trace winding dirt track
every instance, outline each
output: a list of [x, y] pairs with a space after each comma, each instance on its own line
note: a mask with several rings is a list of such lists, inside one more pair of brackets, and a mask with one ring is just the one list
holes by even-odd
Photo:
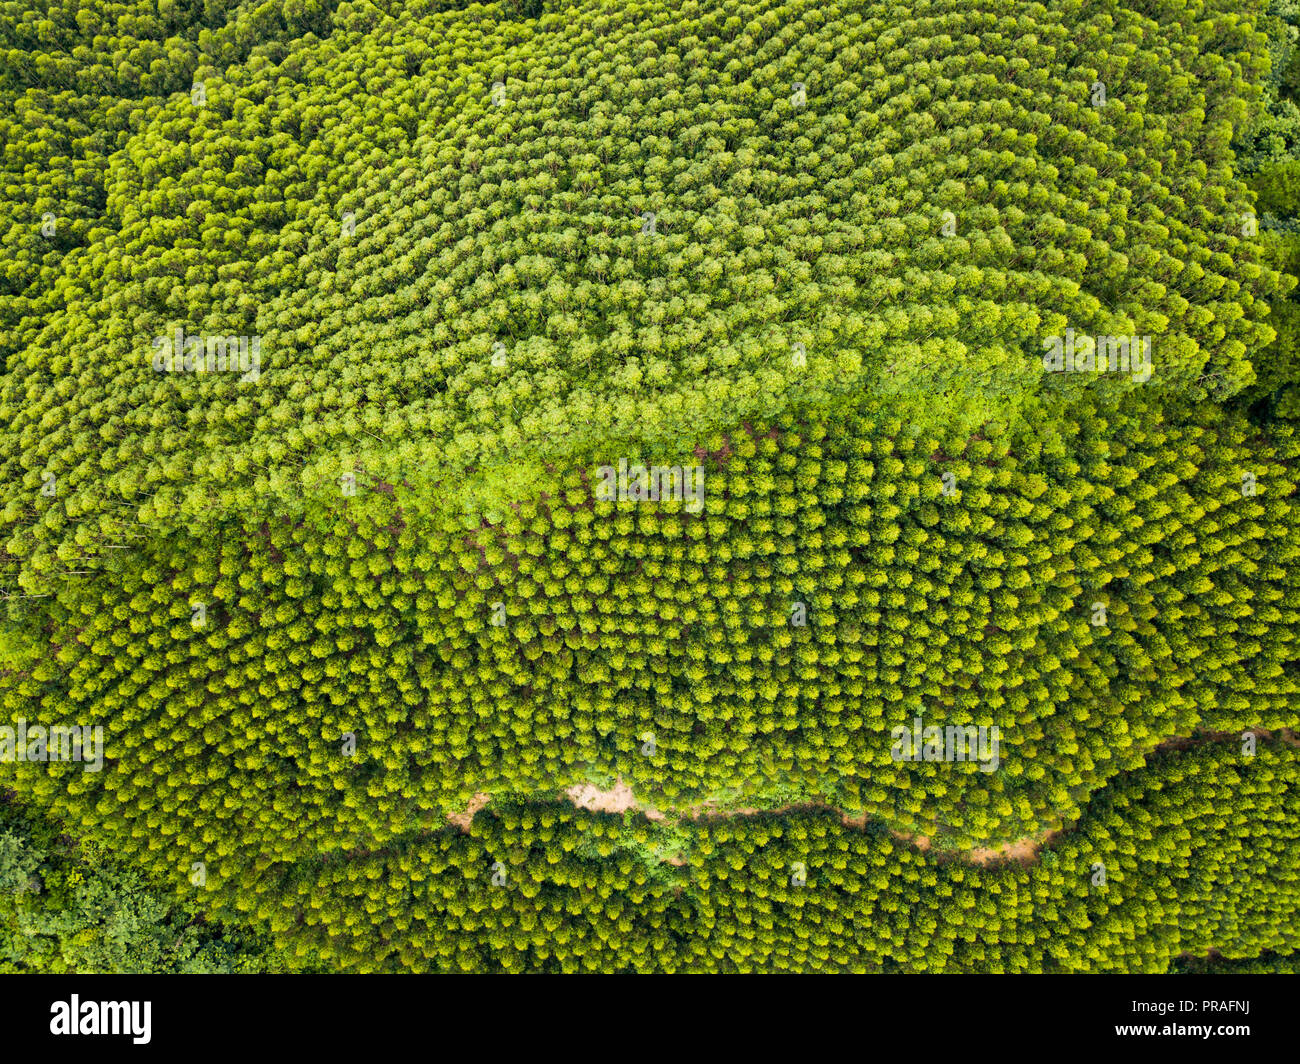
[[[779, 814], [797, 811], [813, 811], [837, 814], [846, 826], [864, 829], [869, 819], [867, 814], [851, 814], [835, 807], [818, 803], [797, 803], [766, 809], [743, 807], [719, 810], [707, 802], [666, 813], [637, 799], [631, 787], [619, 777], [611, 789], [601, 789], [592, 784], [576, 784], [563, 791], [576, 807], [592, 811], [619, 814], [630, 810], [642, 813], [650, 821], [667, 821], [672, 813], [676, 819], [693, 820], [720, 817], [750, 816], [765, 812]], [[1044, 832], [1003, 843], [996, 847], [976, 847], [968, 850], [936, 852], [942, 857], [982, 866], [997, 862], [1033, 863], [1042, 847], [1051, 843], [1068, 829]], [[1194, 736], [1170, 738], [1153, 748], [1147, 758], [1172, 750], [1181, 750], [1212, 742], [1241, 741], [1243, 735], [1233, 732], [1201, 731]], [[464, 831], [468, 831], [474, 815], [491, 801], [490, 793], [477, 792], [464, 813], [448, 814], [447, 819]], [[1290, 728], [1275, 732], [1251, 728], [1257, 739], [1274, 739], [1300, 748], [1300, 734]], [[893, 837], [927, 852], [933, 850], [930, 836], [890, 830]], [[685, 863], [679, 858], [670, 858], [667, 863], [677, 865]]]

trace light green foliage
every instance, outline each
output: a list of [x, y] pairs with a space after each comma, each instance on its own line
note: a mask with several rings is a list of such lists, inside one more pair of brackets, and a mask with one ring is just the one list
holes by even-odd
[[[1244, 75], [1262, 66], [1263, 37], [1225, 4], [1194, 4], [1216, 20], [1212, 52], [1187, 30], [1185, 19], [1071, 3], [987, 13], [967, 3], [937, 3], [908, 16], [892, 3], [643, 4], [615, 11], [592, 0], [534, 19], [507, 19], [496, 5], [406, 5], [395, 19], [370, 6], [340, 5], [328, 39], [311, 34], [228, 67], [199, 63], [207, 104], [173, 91], [108, 161], [104, 228], [52, 283], [52, 302], [0, 390], [6, 435], [0, 520], [27, 591], [43, 591], [70, 558], [93, 568], [140, 523], [168, 529], [227, 513], [300, 506], [303, 495], [334, 493], [342, 470], [453, 495], [455, 512], [486, 513], [537, 493], [548, 465], [581, 466], [611, 451], [668, 454], [751, 419], [792, 421], [876, 392], [913, 423], [970, 428], [1008, 417], [1045, 392], [1136, 388], [1127, 376], [1043, 375], [1042, 339], [1066, 330], [1151, 336], [1159, 367], [1153, 389], [1229, 395], [1252, 381], [1248, 355], [1271, 338], [1264, 300], [1278, 283], [1238, 224], [1248, 193], [1231, 169], [1230, 137], [1259, 97]], [[233, 374], [155, 373], [152, 340], [186, 334], [261, 337], [265, 372], [254, 385]], [[58, 498], [38, 495], [44, 470], [62, 479]], [[1106, 107], [1091, 105], [1093, 83], [1107, 85]], [[806, 366], [792, 365], [793, 344], [806, 345]], [[507, 348], [504, 368], [490, 362], [496, 342]]]
[[[104, 726], [104, 769], [54, 761], [0, 763], [0, 784], [77, 833], [91, 870], [10, 910], [28, 968], [171, 968], [252, 964], [174, 926], [199, 911], [269, 932], [301, 965], [354, 970], [1168, 971], [1180, 954], [1294, 952], [1295, 883], [1295, 747], [1266, 736], [1248, 760], [1235, 735], [1295, 728], [1300, 697], [1300, 524], [1297, 520], [1296, 258], [1287, 118], [1292, 15], [1234, 3], [710, 2], [163, 4], [13, 10], [5, 29], [0, 415], [0, 719]], [[1150, 336], [1154, 375], [1046, 373], [1043, 340], [1067, 332]], [[916, 719], [1001, 730], [1000, 767], [893, 760], [893, 730]], [[620, 462], [703, 468], [703, 507], [598, 499], [598, 467]], [[261, 374], [157, 372], [154, 340], [176, 333], [258, 340]], [[563, 789], [619, 776], [666, 821], [575, 812]], [[947, 853], [1059, 831], [1032, 864], [979, 868]], [[48, 879], [53, 850], [8, 833], [0, 855], [9, 882]], [[707, 822], [685, 812], [712, 805], [786, 811]], [[464, 834], [447, 823], [480, 791], [495, 797]], [[1093, 854], [1111, 869], [1105, 894], [1088, 889]], [[52, 239], [38, 235], [45, 210], [69, 221]]]

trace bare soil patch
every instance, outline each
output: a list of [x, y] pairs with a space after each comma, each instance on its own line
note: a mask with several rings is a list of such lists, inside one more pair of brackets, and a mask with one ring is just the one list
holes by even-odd
[[649, 820], [665, 820], [664, 814], [652, 807], [641, 806], [630, 786], [622, 781], [620, 776], [612, 789], [603, 790], [591, 784], [575, 785], [567, 789], [564, 793], [579, 807], [593, 811], [618, 814], [631, 810], [642, 812]]
[[[1034, 862], [1042, 848], [1051, 844], [1061, 833], [1053, 831], [1012, 841], [996, 847], [977, 847], [963, 851], [934, 851], [937, 856], [976, 865], [984, 866], [997, 862], [1012, 862], [1027, 864]], [[898, 840], [909, 844], [924, 852], [933, 851], [933, 845], [930, 837], [922, 834], [913, 835], [905, 832], [891, 831], [891, 835]]]
[[463, 831], [469, 831], [474, 815], [490, 801], [490, 795], [483, 792], [478, 792], [471, 799], [464, 813], [447, 814], [447, 819]]

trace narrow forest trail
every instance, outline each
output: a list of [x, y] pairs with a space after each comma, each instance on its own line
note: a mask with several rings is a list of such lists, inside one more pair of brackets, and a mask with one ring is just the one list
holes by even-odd
[[[771, 808], [739, 807], [720, 809], [707, 801], [675, 810], [664, 811], [638, 799], [630, 785], [617, 776], [613, 788], [603, 789], [591, 783], [571, 785], [563, 791], [576, 807], [596, 812], [619, 814], [629, 811], [639, 812], [652, 822], [755, 816], [765, 813], [780, 815], [799, 811], [837, 814], [845, 826], [864, 831], [871, 818], [867, 813], [850, 813], [837, 807], [817, 802], [792, 803]], [[1069, 827], [1044, 831], [989, 847], [975, 847], [964, 850], [934, 850], [931, 836], [888, 829], [893, 838], [939, 857], [981, 867], [1000, 862], [1030, 864], [1037, 860], [1039, 852], [1068, 831]], [[1148, 759], [1169, 751], [1186, 749], [1208, 743], [1242, 741], [1244, 733], [1205, 730], [1191, 736], [1172, 737], [1158, 744], [1147, 754]], [[475, 814], [489, 804], [492, 796], [486, 792], [476, 792], [464, 813], [447, 814], [447, 820], [467, 832]], [[1259, 740], [1276, 740], [1300, 748], [1300, 734], [1291, 729], [1272, 731], [1255, 728], [1249, 730]], [[666, 862], [677, 867], [685, 862], [679, 856]]]

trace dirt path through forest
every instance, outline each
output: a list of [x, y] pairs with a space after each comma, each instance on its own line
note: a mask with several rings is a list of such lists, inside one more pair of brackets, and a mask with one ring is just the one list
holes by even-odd
[[[631, 787], [618, 776], [612, 788], [603, 789], [591, 784], [576, 784], [563, 791], [576, 807], [599, 812], [617, 814], [629, 811], [640, 812], [653, 822], [664, 822], [674, 813], [681, 819], [696, 820], [718, 817], [754, 816], [761, 813], [786, 814], [797, 811], [822, 812], [838, 815], [845, 826], [863, 830], [869, 820], [867, 813], [849, 814], [838, 808], [815, 802], [795, 803], [764, 810], [754, 807], [719, 809], [709, 801], [666, 813], [637, 799]], [[890, 830], [892, 836], [923, 851], [981, 866], [1003, 861], [1027, 864], [1036, 860], [1040, 850], [1057, 839], [1064, 831], [1050, 831], [1003, 843], [996, 847], [975, 847], [967, 850], [934, 851], [930, 836]], [[1242, 741], [1242, 733], [1203, 731], [1196, 736], [1171, 738], [1157, 745], [1148, 756], [1174, 750], [1182, 750], [1209, 742]], [[475, 794], [464, 813], [448, 814], [447, 820], [467, 832], [474, 815], [490, 801], [490, 794], [480, 792]], [[1290, 728], [1273, 731], [1256, 728], [1250, 730], [1258, 740], [1275, 739], [1300, 748], [1300, 735]], [[672, 859], [669, 864], [680, 865], [681, 859]]]

